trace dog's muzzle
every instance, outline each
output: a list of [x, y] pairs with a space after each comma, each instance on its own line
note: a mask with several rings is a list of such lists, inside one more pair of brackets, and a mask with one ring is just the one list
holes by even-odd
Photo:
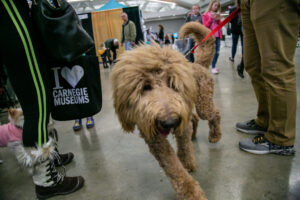
[[157, 129], [159, 134], [164, 135], [162, 136], [166, 137], [179, 126], [181, 122], [181, 118], [169, 118], [166, 120], [157, 120], [156, 125], [157, 123]]

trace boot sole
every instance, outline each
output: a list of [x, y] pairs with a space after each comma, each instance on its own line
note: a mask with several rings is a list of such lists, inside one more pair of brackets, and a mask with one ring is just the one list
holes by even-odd
[[78, 180], [77, 184], [72, 190], [64, 192], [55, 193], [47, 195], [42, 195], [36, 194], [38, 199], [40, 200], [44, 200], [58, 195], [65, 195], [73, 193], [83, 187], [84, 181], [83, 177], [79, 176], [81, 177], [78, 177]]
[[265, 131], [253, 130], [249, 130], [243, 129], [236, 127], [236, 129], [240, 132], [241, 132], [253, 135], [264, 134], [265, 134]]
[[252, 150], [246, 149], [241, 147], [239, 148], [245, 151], [250, 153], [259, 155], [272, 154], [282, 155], [287, 156], [291, 156], [295, 154], [295, 150], [276, 150], [266, 151]]

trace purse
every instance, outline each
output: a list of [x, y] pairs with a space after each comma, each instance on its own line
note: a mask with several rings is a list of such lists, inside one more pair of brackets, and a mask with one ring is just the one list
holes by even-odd
[[82, 56], [76, 60], [66, 65], [57, 66], [53, 68], [51, 68], [52, 74], [51, 78], [52, 94], [53, 101], [51, 111], [51, 115], [53, 119], [61, 121], [79, 119], [89, 117], [94, 115], [100, 111], [102, 106], [102, 94], [101, 87], [100, 72], [98, 60], [98, 57], [94, 56]]
[[34, 27], [38, 33], [46, 50], [51, 61], [58, 63], [65, 63], [74, 61], [78, 58], [84, 53], [91, 49], [94, 45], [93, 39], [90, 36], [83, 28], [80, 23], [80, 21], [75, 11], [71, 5], [65, 0], [51, 0], [52, 4], [49, 0], [34, 0], [32, 6], [31, 11], [31, 15]]

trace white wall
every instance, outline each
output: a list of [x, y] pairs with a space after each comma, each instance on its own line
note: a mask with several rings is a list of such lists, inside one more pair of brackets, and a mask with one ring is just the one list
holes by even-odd
[[155, 21], [145, 22], [145, 24], [147, 29], [151, 27], [149, 26], [152, 26], [152, 31], [154, 32], [158, 32], [158, 25], [160, 24], [164, 26], [164, 33], [166, 34], [170, 34], [174, 32], [179, 32], [180, 27], [185, 23], [185, 19], [181, 18], [183, 19], [171, 19], [167, 20]]

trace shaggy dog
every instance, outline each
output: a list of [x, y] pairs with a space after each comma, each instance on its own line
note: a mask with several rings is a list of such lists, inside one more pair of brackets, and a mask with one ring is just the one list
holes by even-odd
[[[188, 172], [197, 170], [192, 141], [193, 134], [197, 131], [198, 115], [201, 119], [208, 120], [209, 128], [209, 141], [214, 143], [219, 141], [221, 137], [220, 122], [220, 112], [214, 107], [213, 98], [214, 81], [208, 70], [213, 57], [215, 40], [212, 36], [197, 48], [195, 58], [194, 64], [188, 62], [182, 54], [167, 47], [161, 48], [157, 45], [141, 45], [136, 48], [121, 55], [112, 72], [113, 97], [115, 110], [121, 123], [123, 129], [127, 132], [133, 132], [136, 125], [139, 130], [141, 136], [149, 147], [150, 151], [155, 157], [167, 175], [175, 191], [176, 195], [179, 200], [202, 200], [207, 199], [199, 184]], [[211, 31], [196, 22], [191, 22], [182, 27], [180, 33], [182, 38], [192, 33], [195, 40], [199, 42], [203, 38]], [[176, 156], [176, 154], [166, 138], [170, 133], [174, 134], [177, 142], [178, 151]], [[192, 112], [196, 107], [197, 115]]]

